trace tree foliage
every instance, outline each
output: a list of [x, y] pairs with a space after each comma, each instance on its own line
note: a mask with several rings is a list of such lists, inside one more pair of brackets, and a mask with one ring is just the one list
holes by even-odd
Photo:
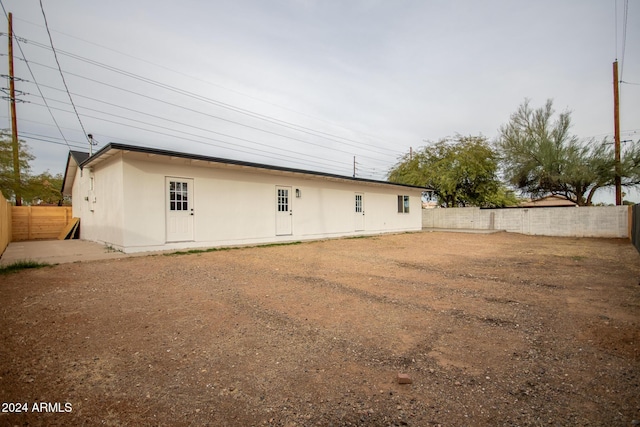
[[497, 177], [498, 167], [498, 155], [485, 138], [481, 136], [457, 136], [452, 139], [445, 139], [411, 153], [406, 153], [390, 171], [388, 177], [389, 181], [406, 184], [424, 186], [432, 189], [441, 204], [448, 207], [459, 206], [471, 206], [492, 207], [513, 205], [517, 203], [515, 196], [507, 191]]
[[60, 204], [62, 200], [61, 190], [63, 178], [61, 172], [53, 176], [48, 170], [38, 175], [29, 176], [22, 196], [25, 204], [33, 205], [38, 204]]
[[[552, 100], [548, 100], [544, 106], [537, 109], [532, 108], [526, 99], [511, 116], [509, 122], [501, 127], [497, 145], [501, 153], [504, 176], [508, 183], [533, 196], [541, 196], [547, 194], [561, 195], [580, 205], [590, 205], [594, 194], [600, 188], [613, 185], [615, 176], [615, 162], [612, 144], [608, 140], [582, 142], [570, 132], [571, 124], [570, 112], [566, 111], [555, 116]], [[639, 182], [640, 159], [638, 147], [631, 144], [626, 151], [620, 170], [624, 185], [633, 185]]]
[[[13, 158], [13, 150], [11, 134], [6, 130], [0, 130], [0, 189], [7, 200], [14, 200], [16, 187], [15, 184]], [[21, 175], [21, 181], [18, 188], [24, 193], [27, 185], [27, 178], [30, 172], [30, 166], [29, 162], [35, 158], [29, 151], [28, 147], [24, 140], [19, 140], [19, 160]]]
[[[30, 162], [36, 158], [31, 154], [25, 141], [19, 140], [19, 160], [21, 172], [21, 181], [19, 186], [24, 204], [58, 204], [62, 199], [61, 191], [62, 181], [62, 174], [52, 175], [49, 171], [36, 175], [31, 175]], [[13, 164], [13, 150], [11, 136], [7, 130], [0, 130], [0, 189], [4, 197], [8, 200], [15, 200], [15, 184]]]

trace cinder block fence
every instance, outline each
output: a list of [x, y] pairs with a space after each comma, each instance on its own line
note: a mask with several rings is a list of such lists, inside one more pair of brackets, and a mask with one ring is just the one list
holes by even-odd
[[507, 208], [501, 209], [481, 209], [476, 207], [466, 208], [440, 208], [423, 210], [423, 228], [497, 230], [533, 235], [579, 237], [629, 238], [631, 234], [631, 206], [604, 206], [600, 207]]

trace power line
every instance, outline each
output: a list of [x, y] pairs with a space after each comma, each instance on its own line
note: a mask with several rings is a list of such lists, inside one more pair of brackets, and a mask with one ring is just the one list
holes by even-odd
[[623, 21], [622, 47], [621, 62], [620, 80], [622, 80], [624, 68], [624, 63], [626, 44], [627, 25], [628, 15], [628, 10], [629, 4], [628, 0], [625, 0], [624, 4]]
[[[326, 136], [332, 136], [336, 138], [348, 140], [348, 138], [308, 128], [292, 123], [283, 121], [279, 119], [258, 114], [248, 110], [240, 111], [244, 109], [223, 103], [221, 105], [219, 101], [207, 99], [201, 96], [185, 91], [181, 89], [172, 87], [159, 82], [155, 82], [142, 76], [133, 75], [125, 71], [103, 64], [98, 63], [94, 61], [92, 65], [100, 67], [116, 73], [119, 73], [131, 78], [137, 79], [149, 84], [153, 84], [166, 90], [172, 90], [177, 93], [186, 96], [205, 102], [213, 101], [213, 104], [220, 107], [229, 109], [236, 113], [244, 114], [252, 118], [263, 120], [272, 124], [277, 124], [294, 131], [306, 133], [312, 136], [330, 140], [340, 143], [343, 145], [350, 145], [359, 149], [361, 148], [351, 144], [345, 144], [341, 141], [330, 138], [326, 138]], [[257, 131], [270, 133], [277, 136], [295, 140], [303, 143], [317, 146], [323, 149], [328, 149], [334, 151], [340, 151], [346, 154], [351, 154], [351, 151], [335, 149], [327, 147], [324, 145], [315, 143], [288, 135], [284, 135], [280, 133], [273, 132], [260, 128], [235, 121], [226, 119], [229, 122], [240, 126], [244, 126]], [[83, 136], [87, 136], [78, 111], [71, 95], [76, 96], [81, 96], [70, 91], [64, 77], [57, 54], [64, 51], [56, 51], [56, 50], [52, 43], [51, 49], [54, 51], [54, 55], [58, 69], [62, 76], [64, 85], [74, 111], [73, 112], [79, 120], [83, 132]], [[174, 103], [170, 103], [161, 99], [146, 96], [147, 99], [149, 99], [179, 108], [186, 109], [196, 113], [203, 114], [202, 111], [194, 110]], [[145, 95], [125, 89], [106, 84], [107, 86], [121, 90], [137, 96], [145, 96]], [[227, 137], [242, 140], [251, 143], [260, 144], [255, 141], [253, 141], [227, 134], [222, 134], [219, 132], [217, 133]], [[360, 146], [379, 148], [375, 146], [358, 141], [352, 140], [351, 141]], [[377, 163], [383, 163], [383, 160], [372, 157], [359, 155], [359, 158], [366, 157]], [[104, 83], [83, 76], [71, 73], [67, 74], [87, 79], [97, 83], [102, 84]], [[381, 168], [373, 167], [372, 169], [363, 167], [362, 169], [367, 169], [367, 172], [376, 173]], [[301, 153], [283, 149], [275, 148], [277, 150], [290, 152], [299, 155], [310, 156]], [[41, 97], [46, 107], [47, 99], [41, 93]], [[224, 118], [208, 114], [208, 116], [214, 118], [224, 120]], [[193, 127], [208, 132], [216, 132], [206, 129], [192, 126]], [[395, 150], [385, 148], [381, 148], [395, 154], [396, 154]], [[251, 154], [255, 154], [255, 152], [244, 151], [235, 149], [235, 151], [245, 152]], [[211, 139], [210, 140], [218, 141], [228, 145], [230, 142]], [[33, 62], [33, 63], [53, 69], [53, 67], [49, 67], [43, 64]], [[273, 151], [274, 147], [266, 144], [261, 144], [261, 145], [271, 148]], [[104, 102], [94, 98], [86, 97], [97, 102]], [[99, 110], [93, 109], [91, 110], [103, 114], [107, 114]], [[77, 60], [84, 60], [86, 59], [75, 55]], [[139, 114], [145, 114], [145, 113], [135, 110], [129, 109]], [[152, 115], [153, 117], [167, 121], [167, 119]], [[59, 126], [57, 126], [63, 138], [65, 137]], [[285, 156], [300, 161], [302, 159], [289, 156]], [[384, 154], [386, 157], [392, 155], [380, 152], [377, 154]], [[190, 126], [184, 123], [172, 121], [186, 126]], [[23, 58], [28, 66], [30, 61]], [[154, 126], [153, 124], [142, 122], [149, 126]], [[108, 105], [119, 107], [114, 104], [106, 103]], [[129, 120], [131, 117], [119, 117]], [[51, 42], [52, 41], [50, 31], [48, 31]], [[271, 156], [270, 157], [281, 160], [283, 159]], [[49, 48], [43, 45], [37, 47], [43, 47], [49, 49]], [[50, 109], [49, 109], [50, 113], [56, 122]], [[318, 167], [319, 162], [313, 165]], [[375, 150], [368, 149], [370, 153]], [[34, 42], [28, 41], [32, 44], [36, 44]], [[22, 53], [23, 57], [25, 57], [24, 51]], [[88, 116], [93, 118], [100, 119], [96, 117]], [[168, 134], [169, 136], [176, 137], [176, 136]], [[222, 148], [229, 149], [228, 147], [220, 147]], [[152, 131], [148, 129], [142, 129], [148, 131]], [[309, 131], [304, 132], [305, 128]], [[199, 135], [195, 135], [193, 136], [202, 137]], [[46, 15], [43, 15], [45, 19], [46, 21]], [[37, 85], [34, 77], [34, 83]], [[281, 123], [275, 123], [279, 121]], [[195, 141], [201, 143], [201, 141]]]
[[[326, 123], [353, 133], [358, 133], [369, 138], [375, 138], [374, 136], [368, 135], [361, 132], [356, 132], [350, 129], [327, 120], [287, 107], [271, 102], [267, 101], [255, 96], [215, 83], [191, 75], [154, 62], [143, 59], [137, 56], [131, 55], [109, 47], [80, 38], [61, 31], [53, 30], [52, 31], [83, 42], [118, 54], [180, 75], [242, 96], [303, 116]], [[305, 129], [345, 140], [389, 151], [396, 155], [396, 150], [389, 149], [385, 147], [364, 143], [341, 136], [316, 130], [258, 113], [242, 109], [229, 104], [230, 108], [237, 108], [258, 115]], [[59, 53], [63, 53], [81, 60], [88, 61], [93, 60], [66, 52], [58, 50]], [[22, 19], [17, 19], [31, 25], [42, 27], [41, 25]], [[32, 41], [33, 45], [39, 43]], [[45, 48], [49, 47], [45, 45], [41, 46]]]
[[60, 65], [56, 51], [49, 28], [45, 12], [43, 7], [42, 0], [39, 1], [39, 2], [43, 17], [46, 29], [57, 66], [64, 85], [77, 118], [84, 135], [88, 135], [84, 127], [74, 103], [68, 88], [64, 74]]
[[[268, 130], [233, 120], [211, 114], [205, 112], [164, 100], [107, 83], [71, 72], [66, 72], [66, 74], [86, 80], [114, 89], [155, 101], [191, 112], [250, 129], [259, 131], [264, 133], [315, 146], [325, 149], [328, 148], [321, 144], [308, 141], [298, 138], [280, 133]], [[54, 69], [56, 68], [41, 63], [33, 62], [33, 63], [45, 68]], [[349, 154], [351, 154], [351, 151], [335, 148], [331, 150]], [[376, 160], [378, 159], [365, 155], [360, 155], [361, 157]], [[384, 156], [390, 156], [392, 155], [386, 154]]]
[[[244, 138], [234, 136], [191, 125], [151, 114], [105, 102], [107, 104], [133, 112], [184, 126], [216, 134], [227, 137], [236, 139], [253, 144], [277, 150], [291, 153], [317, 159], [322, 163], [326, 164], [324, 158], [293, 151], [261, 143]], [[84, 106], [81, 106], [84, 110], [96, 112], [108, 116], [150, 126], [161, 129], [172, 131], [177, 131], [177, 129], [171, 127], [163, 126], [135, 119], [128, 116], [124, 116]], [[234, 146], [231, 143], [217, 139], [209, 138], [193, 133], [181, 131], [181, 135], [187, 135], [204, 138]], [[302, 160], [298, 157], [282, 155], [295, 160]], [[50, 101], [62, 103], [67, 105], [69, 104], [51, 98]], [[270, 151], [256, 150], [266, 153], [271, 153]], [[220, 147], [223, 148], [230, 148], [228, 147]], [[95, 100], [99, 102], [104, 101]], [[38, 105], [36, 102], [34, 105]]]
[[[63, 133], [53, 113], [49, 108], [46, 100], [38, 84], [34, 74], [29, 63], [26, 59], [26, 57], [21, 45], [20, 41], [21, 39], [16, 36], [14, 31], [14, 38], [19, 49], [22, 55], [22, 59], [25, 63], [34, 83], [36, 86], [41, 97], [45, 103], [51, 117], [62, 137], [65, 138]], [[1, 5], [6, 18], [8, 19], [7, 13], [1, 0], [0, 1], [0, 7]]]
[[[223, 143], [227, 142], [216, 139], [204, 137], [200, 135], [183, 132], [179, 134], [174, 134], [146, 128], [144, 127], [128, 124], [117, 121], [90, 115], [83, 112], [82, 116], [135, 129], [166, 136], [179, 140], [189, 141], [201, 144], [225, 149], [253, 155], [257, 152], [264, 153], [259, 155], [278, 160], [283, 160], [282, 157], [274, 157], [272, 152], [263, 150], [255, 149], [252, 151], [243, 150], [238, 148], [231, 148], [184, 136], [188, 135], [210, 141], [214, 141]], [[128, 119], [128, 120], [157, 128], [171, 131], [173, 129], [133, 119]], [[60, 108], [50, 107], [55, 110], [72, 114], [74, 111], [65, 110]], [[300, 159], [296, 159], [299, 163], [303, 163], [312, 166], [317, 167], [317, 163], [311, 164], [300, 160]], [[44, 106], [41, 104], [34, 102], [33, 105]], [[125, 118], [121, 116], [112, 115], [118, 118]], [[110, 113], [102, 113], [106, 115]], [[331, 166], [336, 170], [334, 166]]]
[[614, 0], [614, 35], [615, 43], [614, 47], [615, 59], [617, 62], [618, 48], [618, 0]]
[[[208, 146], [222, 148], [233, 151], [256, 155], [258, 151], [263, 152], [262, 150], [248, 151], [232, 148], [190, 138], [185, 138], [181, 136], [177, 136], [164, 132], [157, 131], [102, 118], [84, 115], [85, 116], [99, 120], [120, 125], [121, 126], [134, 128], [161, 135], [168, 136], [197, 143]], [[359, 167], [358, 170], [362, 170], [361, 176], [367, 176], [378, 179], [383, 179], [386, 175], [386, 171], [389, 166], [385, 164], [381, 167]], [[41, 138], [55, 139], [60, 139], [38, 134], [26, 132], [20, 132], [22, 139], [49, 142], [54, 144], [63, 145], [62, 143], [47, 140]], [[349, 169], [349, 163], [345, 160], [343, 164], [337, 163], [332, 163], [322, 166], [328, 169], [347, 176], [347, 172]], [[291, 157], [299, 164], [309, 169], [318, 168], [319, 162], [309, 163], [300, 158]], [[136, 145], [140, 145], [140, 141], [132, 141], [108, 135], [103, 135], [105, 139]], [[271, 158], [280, 161], [291, 162], [282, 157], [272, 156], [273, 152], [265, 151], [266, 154], [259, 154], [263, 157]], [[23, 121], [46, 126], [54, 126], [50, 124], [28, 119], [24, 119]], [[86, 146], [82, 146], [74, 145], [79, 141], [72, 141], [71, 147], [83, 150], [86, 150]], [[216, 139], [201, 137], [209, 141], [221, 142], [226, 145], [227, 141], [221, 141]], [[72, 111], [52, 107], [53, 109], [67, 113], [73, 114]], [[153, 148], [165, 148], [154, 144], [144, 144]], [[37, 102], [32, 105], [41, 106]], [[0, 118], [8, 118], [5, 116], [0, 116]]]
[[28, 140], [34, 140], [53, 144], [62, 145], [68, 147], [69, 149], [74, 148], [82, 149], [86, 149], [86, 147], [79, 145], [69, 144], [67, 141], [63, 142], [53, 141], [50, 139], [57, 139], [52, 137], [44, 135], [33, 134], [28, 132], [19, 132], [19, 136], [23, 139]]
[[[68, 52], [57, 50], [60, 54], [124, 76], [150, 84], [178, 94], [227, 109], [253, 118], [300, 132], [358, 148], [355, 144], [366, 147], [369, 150], [385, 155], [393, 155], [397, 154], [394, 150], [365, 143], [330, 133], [317, 130], [252, 111], [210, 98], [170, 85], [133, 73], [87, 58]], [[29, 43], [39, 48], [49, 49], [49, 47], [36, 41], [29, 40]], [[384, 153], [377, 151], [377, 149], [385, 150], [389, 153]], [[343, 141], [339, 141], [334, 138], [340, 138]], [[67, 72], [70, 76], [75, 74]], [[74, 75], [78, 77], [83, 76]]]
[[[145, 112], [94, 98], [73, 93], [74, 96], [91, 100], [102, 104], [132, 112], [149, 117], [176, 124], [182, 126], [195, 129], [206, 132], [242, 141], [261, 146], [305, 156], [317, 159], [322, 161], [326, 159], [324, 158], [310, 155], [303, 153], [276, 147], [271, 145], [224, 133], [189, 124], [168, 118]], [[96, 112], [115, 117], [133, 121], [138, 121], [126, 116], [121, 116], [84, 106], [81, 106], [83, 109]], [[43, 86], [54, 90], [63, 91], [63, 90], [50, 86], [43, 85]], [[162, 126], [157, 126], [164, 129], [172, 130], [174, 129]], [[151, 123], [145, 122], [139, 122], [145, 124], [152, 125]], [[61, 102], [56, 100], [52, 100], [56, 102]]]

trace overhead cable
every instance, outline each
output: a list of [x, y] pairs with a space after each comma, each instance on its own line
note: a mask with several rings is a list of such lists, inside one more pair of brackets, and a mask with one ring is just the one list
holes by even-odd
[[42, 0], [39, 1], [47, 33], [48, 34], [51, 46], [58, 69], [72, 106], [74, 110], [79, 123], [84, 135], [87, 135], [82, 122], [76, 108], [70, 93], [65, 79], [64, 74], [60, 65], [49, 28], [45, 12], [43, 7]]
[[[40, 95], [44, 102], [55, 125], [67, 145], [69, 145], [66, 140], [64, 135], [53, 113], [49, 108], [46, 100], [38, 84], [34, 74], [30, 66], [29, 61], [26, 60], [26, 56], [23, 50], [20, 41], [22, 39], [16, 36], [14, 30], [14, 39], [22, 55], [22, 58], [37, 88]], [[5, 9], [4, 5], [1, 0], [0, 1], [0, 5], [3, 11], [8, 20], [8, 15]]]

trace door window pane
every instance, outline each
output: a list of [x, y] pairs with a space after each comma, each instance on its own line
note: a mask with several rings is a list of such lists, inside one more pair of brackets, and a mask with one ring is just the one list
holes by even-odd
[[169, 186], [169, 198], [170, 204], [169, 209], [172, 211], [185, 211], [189, 209], [188, 204], [188, 184], [185, 182], [174, 181], [170, 181]]
[[362, 195], [358, 194], [356, 194], [355, 197], [355, 212], [358, 213], [362, 213]]
[[277, 192], [277, 197], [278, 211], [281, 212], [285, 212], [289, 210], [288, 205], [288, 190], [286, 189], [278, 189]]

